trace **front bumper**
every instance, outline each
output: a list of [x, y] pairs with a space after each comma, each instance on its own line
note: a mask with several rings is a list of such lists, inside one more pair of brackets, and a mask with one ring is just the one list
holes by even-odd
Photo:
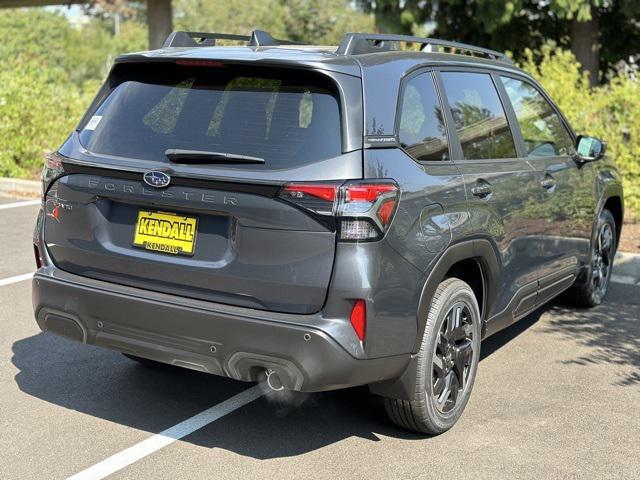
[[51, 266], [38, 271], [33, 278], [33, 301], [35, 315], [40, 329], [84, 343], [92, 344], [132, 355], [245, 381], [257, 381], [267, 368], [278, 373], [285, 387], [292, 390], [312, 392], [369, 384], [399, 377], [409, 362], [409, 354], [378, 358], [360, 359], [354, 357], [328, 332], [335, 320], [322, 320], [321, 315], [302, 315], [280, 314], [223, 305], [123, 286], [70, 274]]

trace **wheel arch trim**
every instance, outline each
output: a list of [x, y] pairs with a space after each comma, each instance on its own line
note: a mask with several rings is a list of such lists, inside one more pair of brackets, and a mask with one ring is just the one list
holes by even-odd
[[497, 295], [497, 287], [501, 271], [501, 266], [494, 246], [487, 238], [478, 238], [454, 244], [448, 247], [431, 269], [422, 289], [417, 311], [417, 334], [412, 353], [415, 353], [419, 350], [426, 323], [427, 314], [435, 291], [451, 267], [460, 261], [472, 259], [477, 261], [481, 271], [484, 296], [482, 314], [483, 324], [489, 317]]
[[427, 314], [437, 287], [445, 277], [451, 266], [463, 260], [474, 259], [478, 261], [483, 278], [484, 304], [482, 319], [482, 331], [484, 336], [486, 319], [489, 318], [492, 307], [495, 303], [501, 272], [501, 264], [496, 249], [490, 240], [485, 238], [478, 238], [450, 245], [432, 267], [424, 284], [417, 309], [417, 333], [410, 361], [402, 375], [396, 379], [369, 385], [369, 389], [372, 393], [386, 397], [408, 400], [413, 400], [415, 396], [414, 388], [417, 371], [418, 358], [416, 354], [419, 350], [421, 342], [426, 326]]

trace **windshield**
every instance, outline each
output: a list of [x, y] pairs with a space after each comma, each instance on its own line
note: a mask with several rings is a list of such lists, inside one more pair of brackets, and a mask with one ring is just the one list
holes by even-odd
[[265, 160], [264, 164], [254, 165], [240, 164], [235, 168], [277, 169], [291, 168], [341, 155], [340, 104], [330, 81], [320, 75], [298, 70], [275, 68], [267, 70], [226, 66], [188, 67], [173, 64], [133, 66], [80, 129], [80, 141], [86, 149], [94, 153], [169, 162], [165, 152], [172, 149], [214, 152], [255, 157]]

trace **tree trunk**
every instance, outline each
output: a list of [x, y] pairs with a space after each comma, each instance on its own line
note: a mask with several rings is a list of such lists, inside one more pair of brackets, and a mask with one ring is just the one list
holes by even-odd
[[148, 35], [149, 49], [155, 49], [160, 48], [169, 34], [172, 32], [172, 13], [171, 0], [147, 0], [147, 13]]
[[599, 84], [600, 52], [599, 38], [600, 34], [600, 27], [598, 9], [592, 5], [591, 10], [591, 19], [584, 22], [580, 22], [575, 19], [571, 21], [570, 29], [571, 41], [571, 49], [575, 56], [582, 66], [582, 71], [589, 71], [589, 80], [590, 86], [595, 86]]

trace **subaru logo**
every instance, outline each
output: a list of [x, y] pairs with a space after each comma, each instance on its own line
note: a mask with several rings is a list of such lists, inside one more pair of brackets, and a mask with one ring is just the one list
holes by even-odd
[[169, 175], [159, 171], [150, 171], [143, 174], [145, 175], [143, 177], [145, 183], [153, 187], [157, 188], [161, 188], [165, 187], [169, 185], [171, 179]]

